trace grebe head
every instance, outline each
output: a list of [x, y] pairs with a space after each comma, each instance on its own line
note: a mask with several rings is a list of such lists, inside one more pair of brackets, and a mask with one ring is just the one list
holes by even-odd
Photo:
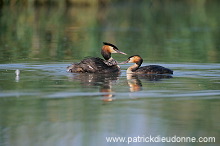
[[135, 63], [139, 65], [140, 66], [142, 64], [143, 60], [139, 55], [135, 55], [131, 56], [125, 61], [119, 64], [131, 63]]
[[104, 60], [107, 60], [111, 58], [111, 53], [118, 53], [122, 54], [127, 55], [126, 53], [119, 51], [119, 49], [114, 45], [110, 43], [104, 42], [103, 41], [104, 46], [102, 48], [101, 52], [102, 56], [106, 59]]

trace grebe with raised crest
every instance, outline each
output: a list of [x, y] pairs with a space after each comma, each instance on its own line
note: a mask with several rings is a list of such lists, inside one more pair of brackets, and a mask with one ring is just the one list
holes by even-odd
[[100, 57], [95, 57], [87, 58], [78, 63], [75, 63], [70, 66], [67, 67], [67, 71], [69, 72], [76, 73], [116, 73], [120, 72], [120, 67], [118, 66], [118, 62], [111, 57], [111, 53], [118, 53], [122, 54], [127, 55], [126, 53], [119, 51], [119, 49], [114, 45], [110, 43], [104, 42], [102, 43], [104, 44], [101, 50], [101, 53], [104, 59], [98, 58]]

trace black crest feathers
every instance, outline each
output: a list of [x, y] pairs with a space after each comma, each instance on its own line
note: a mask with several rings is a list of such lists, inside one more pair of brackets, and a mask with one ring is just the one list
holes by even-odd
[[104, 45], [108, 45], [113, 47], [114, 48], [118, 50], [118, 48], [114, 45], [110, 43], [104, 42], [103, 43]]

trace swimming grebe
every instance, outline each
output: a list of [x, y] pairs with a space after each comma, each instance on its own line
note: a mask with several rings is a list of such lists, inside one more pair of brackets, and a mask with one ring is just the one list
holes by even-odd
[[173, 71], [167, 68], [157, 65], [152, 65], [141, 67], [140, 67], [143, 61], [143, 59], [138, 55], [132, 55], [134, 56], [130, 56], [127, 61], [121, 63], [119, 64], [130, 63], [135, 63], [135, 64], [131, 66], [127, 69], [127, 73], [131, 73], [146, 74], [173, 74]]
[[118, 62], [111, 57], [111, 53], [118, 53], [122, 54], [127, 55], [126, 53], [119, 51], [117, 47], [115, 45], [105, 42], [103, 42], [104, 46], [102, 48], [101, 53], [104, 59], [98, 58], [100, 57], [95, 57], [87, 58], [78, 63], [75, 63], [70, 66], [67, 67], [67, 71], [69, 72], [76, 73], [103, 73], [116, 72], [120, 72], [120, 67], [118, 66]]

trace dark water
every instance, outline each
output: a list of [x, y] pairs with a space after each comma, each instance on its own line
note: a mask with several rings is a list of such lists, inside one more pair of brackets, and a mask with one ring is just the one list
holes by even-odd
[[[111, 136], [117, 137], [158, 136], [171, 137], [175, 135], [181, 137], [215, 137], [215, 142], [201, 143], [154, 143], [134, 142], [128, 145], [215, 145], [220, 145], [220, 118], [219, 114], [220, 108], [220, 51], [219, 36], [220, 25], [218, 1], [191, 1], [173, 2], [149, 1], [137, 3], [131, 1], [127, 2], [119, 2], [115, 1], [104, 7], [87, 6], [69, 7], [47, 6], [37, 7], [25, 6], [3, 7], [0, 11], [0, 52], [0, 146], [24, 146], [89, 145], [93, 146], [100, 145], [127, 145], [127, 143], [106, 143], [106, 137]], [[116, 44], [120, 50], [130, 55], [139, 54], [145, 59], [143, 65], [158, 64], [174, 70], [173, 77], [162, 76], [132, 76], [126, 75], [126, 70], [131, 64], [121, 65], [122, 73], [118, 75], [110, 74], [72, 74], [66, 72], [66, 67], [72, 63], [80, 60], [86, 56], [100, 56], [100, 50], [103, 40]], [[119, 61], [124, 61], [128, 56], [114, 54], [113, 57]], [[19, 75], [14, 74], [16, 70], [20, 71]]]

